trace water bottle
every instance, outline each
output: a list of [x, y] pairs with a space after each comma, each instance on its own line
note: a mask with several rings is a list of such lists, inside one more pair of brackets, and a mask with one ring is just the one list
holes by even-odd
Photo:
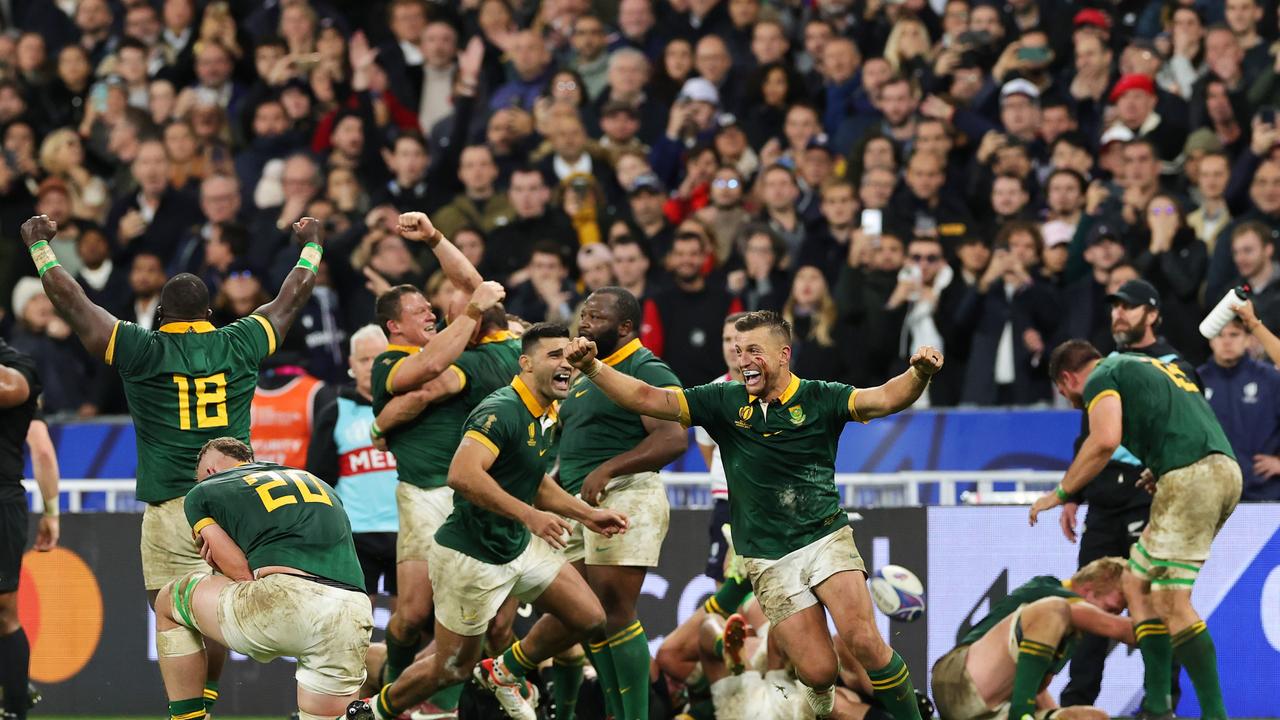
[[1235, 316], [1235, 309], [1249, 299], [1250, 293], [1248, 286], [1238, 286], [1228, 291], [1210, 313], [1203, 320], [1199, 326], [1199, 333], [1207, 339], [1214, 339], [1222, 330]]

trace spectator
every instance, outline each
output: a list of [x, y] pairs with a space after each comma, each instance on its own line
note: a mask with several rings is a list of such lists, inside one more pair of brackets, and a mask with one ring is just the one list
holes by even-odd
[[[1269, 327], [1280, 327], [1280, 263], [1274, 259], [1275, 239], [1273, 231], [1261, 224], [1249, 222], [1240, 225], [1233, 230], [1230, 236], [1230, 244], [1237, 275], [1233, 285], [1247, 284], [1252, 289], [1252, 299], [1258, 318]], [[1208, 296], [1215, 303], [1220, 296]]]
[[512, 176], [508, 195], [514, 214], [514, 220], [492, 232], [489, 245], [498, 278], [506, 277], [509, 288], [528, 280], [527, 268], [530, 264], [533, 246], [543, 241], [550, 241], [558, 246], [562, 267], [567, 268], [577, 252], [578, 244], [574, 227], [563, 211], [550, 205], [551, 194], [540, 171], [533, 168], [518, 169]]
[[[1211, 152], [1201, 157], [1195, 165], [1195, 179], [1190, 193], [1197, 209], [1187, 215], [1187, 223], [1194, 231], [1198, 239], [1204, 242], [1210, 255], [1214, 254], [1214, 247], [1221, 229], [1231, 222], [1231, 215], [1225, 200], [1225, 193], [1229, 177], [1230, 167], [1228, 158], [1220, 152]], [[1187, 165], [1189, 177], [1191, 174], [1191, 165], [1190, 160]]]
[[459, 45], [457, 32], [448, 22], [436, 21], [427, 24], [421, 36], [420, 50], [423, 58], [421, 84], [417, 92], [406, 95], [406, 99], [418, 98], [419, 127], [429, 134], [441, 120], [448, 116], [457, 72], [456, 61]]
[[[727, 46], [721, 36], [710, 34], [702, 37], [695, 46], [694, 65], [699, 77], [707, 81], [716, 92], [717, 104], [726, 111], [737, 114], [740, 110], [739, 103], [741, 98], [739, 84], [731, 81], [732, 60]], [[681, 94], [688, 89], [687, 83]]]
[[70, 326], [56, 314], [38, 279], [29, 277], [20, 279], [13, 290], [12, 306], [17, 325], [11, 343], [13, 348], [30, 356], [35, 362], [42, 386], [41, 407], [46, 414], [54, 415], [67, 412], [74, 412], [79, 408], [84, 391], [84, 379], [88, 373], [88, 364], [81, 349], [72, 335]]
[[794, 373], [809, 379], [848, 382], [849, 370], [845, 357], [849, 337], [839, 323], [836, 304], [828, 288], [825, 276], [821, 270], [813, 266], [803, 266], [797, 270], [790, 295], [782, 310], [782, 315], [793, 325], [792, 366]]
[[648, 148], [639, 138], [641, 118], [637, 109], [622, 101], [612, 101], [601, 109], [600, 123], [603, 134], [599, 142], [600, 147], [608, 156], [609, 163], [615, 166], [622, 152], [629, 150], [639, 151], [643, 155], [647, 156]]
[[1250, 204], [1246, 212], [1235, 219], [1222, 230], [1215, 245], [1207, 279], [1205, 294], [1207, 298], [1220, 298], [1232, 284], [1239, 273], [1233, 257], [1233, 243], [1227, 241], [1233, 238], [1238, 227], [1248, 222], [1256, 222], [1268, 230], [1268, 235], [1273, 238], [1280, 229], [1280, 160], [1267, 160], [1258, 166], [1249, 183]]
[[990, 265], [977, 286], [980, 304], [962, 401], [978, 404], [1020, 405], [1047, 402], [1052, 396], [1045, 371], [1048, 342], [1057, 329], [1059, 308], [1052, 290], [1039, 278], [1038, 268], [1043, 242], [1034, 224], [1017, 222], [1002, 227]]
[[1073, 169], [1056, 169], [1049, 174], [1046, 184], [1046, 193], [1047, 219], [1059, 221], [1074, 229], [1079, 225], [1084, 207], [1087, 184], [1083, 176]]
[[1240, 463], [1244, 481], [1241, 499], [1247, 501], [1273, 501], [1280, 498], [1280, 374], [1275, 367], [1248, 357], [1249, 337], [1240, 319], [1233, 319], [1210, 343], [1212, 350], [1211, 360], [1197, 369], [1204, 383], [1205, 395], [1224, 430]]
[[511, 313], [531, 322], [569, 322], [580, 299], [568, 277], [569, 273], [563, 261], [562, 247], [554, 242], [543, 241], [533, 245], [528, 265], [522, 273], [528, 279], [513, 286], [506, 299], [505, 305]]
[[750, 213], [743, 207], [746, 193], [745, 181], [741, 173], [735, 167], [723, 166], [716, 171], [710, 187], [710, 204], [693, 215], [711, 227], [718, 241], [713, 250], [716, 266], [723, 266], [735, 252], [740, 253], [741, 249], [735, 248], [734, 243], [751, 219]]
[[462, 227], [473, 227], [485, 233], [489, 233], [511, 221], [514, 211], [507, 195], [496, 191], [495, 184], [498, 177], [498, 170], [492, 151], [484, 145], [473, 145], [463, 149], [458, 168], [458, 178], [464, 190], [447, 205], [431, 215], [434, 226], [451, 239]]
[[1181, 204], [1169, 194], [1157, 193], [1145, 209], [1146, 231], [1149, 238], [1147, 248], [1134, 259], [1135, 267], [1159, 292], [1165, 320], [1162, 329], [1169, 341], [1194, 365], [1204, 361], [1206, 353], [1198, 328], [1203, 311], [1199, 298], [1199, 292], [1209, 263], [1206, 248], [1187, 224]]
[[749, 101], [743, 117], [743, 125], [752, 148], [761, 148], [770, 140], [781, 137], [787, 109], [802, 97], [804, 91], [793, 79], [784, 64], [775, 63], [763, 65], [756, 70], [755, 80], [749, 87]]
[[107, 187], [101, 178], [91, 174], [85, 166], [85, 152], [79, 136], [70, 128], [60, 128], [49, 133], [41, 144], [39, 156], [41, 169], [45, 172], [47, 177], [55, 177], [62, 180], [66, 187], [72, 204], [71, 217], [99, 222], [104, 218], [108, 201]]
[[105, 234], [99, 227], [90, 225], [82, 228], [76, 240], [76, 253], [80, 266], [74, 277], [84, 290], [90, 301], [117, 315], [123, 314], [126, 310], [130, 295], [129, 283], [124, 269], [113, 261], [109, 242]]
[[379, 46], [379, 62], [387, 74], [389, 90], [412, 107], [418, 107], [421, 99], [420, 94], [424, 84], [424, 53], [421, 46], [428, 21], [427, 6], [420, 0], [392, 0], [387, 9], [390, 40]]
[[690, 227], [677, 233], [666, 261], [674, 284], [656, 292], [645, 302], [642, 341], [645, 346], [666, 360], [683, 384], [689, 385], [701, 382], [700, 378], [713, 377], [718, 369], [719, 360], [713, 350], [725, 317], [731, 313], [741, 311], [741, 303], [725, 289], [709, 282], [702, 272], [713, 244], [705, 232]]
[[712, 144], [700, 144], [691, 149], [685, 156], [685, 163], [683, 177], [674, 191], [664, 204], [664, 212], [671, 223], [678, 224], [709, 204], [710, 198], [710, 186], [721, 160]]
[[609, 59], [607, 78], [607, 86], [596, 100], [597, 107], [602, 107], [610, 102], [624, 103], [635, 109], [640, 119], [639, 137], [650, 146], [662, 133], [668, 122], [668, 114], [664, 108], [671, 103], [650, 94], [647, 84], [651, 77], [650, 62], [641, 51], [628, 47], [623, 47], [612, 52]]
[[282, 162], [278, 184], [269, 182], [265, 175], [254, 194], [255, 205], [261, 208], [250, 221], [250, 232], [254, 242], [247, 257], [249, 264], [259, 268], [269, 266], [280, 249], [288, 244], [290, 227], [301, 218], [308, 203], [317, 196], [320, 190], [319, 166], [308, 154], [299, 153], [290, 156]]
[[606, 53], [606, 34], [604, 24], [595, 15], [581, 15], [574, 21], [571, 42], [573, 49], [573, 58], [568, 66], [579, 74], [585, 84], [584, 94], [588, 99], [593, 100], [599, 97], [607, 84], [608, 68], [608, 57]]
[[[897, 277], [903, 266], [905, 254], [904, 243], [894, 234], [883, 234], [877, 237], [857, 232], [853, 237], [846, 260], [842, 265], [835, 294], [841, 318], [852, 328], [854, 337], [885, 337], [885, 307], [897, 283]], [[890, 342], [876, 344], [863, 352], [854, 353], [851, 358], [851, 371], [855, 385], [866, 385], [874, 376], [884, 376], [894, 361], [897, 345]]]
[[806, 227], [796, 208], [796, 202], [799, 196], [799, 190], [794, 173], [783, 165], [773, 165], [762, 171], [759, 181], [759, 191], [763, 207], [759, 218], [782, 240], [784, 265], [790, 259], [795, 257], [806, 240]]
[[[75, 245], [80, 225], [72, 221], [72, 199], [67, 185], [57, 178], [48, 178], [37, 187], [34, 209], [36, 213], [46, 215], [58, 225], [58, 233], [50, 242], [51, 246], [60, 257], [70, 256], [70, 262], [61, 262], [68, 272], [74, 274], [80, 267], [75, 252]], [[25, 191], [24, 184], [19, 192]]]
[[612, 252], [612, 270], [617, 284], [630, 292], [642, 303], [649, 297], [650, 291], [648, 279], [651, 264], [640, 242], [630, 235], [626, 235], [611, 242]]
[[490, 109], [495, 110], [506, 107], [518, 107], [529, 111], [533, 108], [534, 102], [545, 87], [550, 74], [551, 60], [541, 37], [531, 31], [518, 32], [511, 44], [510, 52], [512, 76], [508, 82], [495, 90], [490, 101]]
[[852, 184], [842, 179], [832, 179], [822, 184], [819, 189], [819, 219], [810, 225], [804, 244], [798, 250], [796, 266], [811, 265], [822, 270], [827, 276], [828, 285], [833, 285], [838, 276], [839, 269], [848, 253], [849, 242], [856, 227], [857, 200]]
[[136, 157], [131, 164], [131, 174], [137, 191], [136, 195], [125, 195], [114, 204], [107, 216], [106, 229], [113, 238], [118, 252], [126, 256], [141, 253], [153, 254], [165, 262], [172, 258], [184, 229], [191, 220], [199, 217], [199, 210], [189, 198], [173, 188], [170, 183], [170, 168], [164, 144], [157, 140], [147, 140], [139, 145]]
[[[145, 329], [155, 329], [156, 311], [159, 306], [160, 291], [168, 279], [161, 258], [157, 255], [145, 252], [140, 252], [133, 255], [128, 279], [130, 292], [130, 301], [120, 318], [133, 322]], [[259, 305], [254, 305], [245, 312], [235, 316], [233, 320], [246, 315]]]
[[[205, 222], [189, 229], [178, 243], [167, 268], [170, 276], [183, 272], [195, 272], [201, 266], [205, 250], [203, 246], [214, 234], [216, 226], [223, 223], [236, 223], [240, 221], [241, 195], [236, 178], [226, 175], [212, 175], [201, 182], [199, 190], [200, 207]], [[248, 248], [241, 248], [239, 255]]]
[[653, 173], [646, 173], [637, 177], [628, 190], [629, 203], [632, 220], [639, 232], [637, 239], [645, 247], [648, 258], [665, 258], [673, 243], [675, 227], [668, 219], [663, 207], [666, 202], [665, 191], [660, 180]]
[[884, 221], [886, 227], [896, 234], [910, 236], [938, 236], [957, 237], [966, 234], [973, 226], [973, 222], [961, 199], [951, 194], [944, 198], [942, 191], [945, 181], [945, 171], [944, 160], [933, 154], [916, 152], [907, 163], [905, 182], [894, 194], [887, 209]]
[[729, 274], [727, 288], [740, 298], [744, 311], [767, 310], [780, 311], [786, 298], [785, 294], [788, 281], [787, 275], [781, 268], [785, 255], [785, 248], [781, 240], [768, 226], [757, 223], [744, 228], [741, 243], [744, 268]]

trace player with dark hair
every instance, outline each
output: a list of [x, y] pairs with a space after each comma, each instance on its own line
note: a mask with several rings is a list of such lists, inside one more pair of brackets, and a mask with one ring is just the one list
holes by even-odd
[[[323, 252], [322, 223], [308, 216], [293, 224], [294, 239], [302, 249], [295, 268], [288, 274], [276, 298], [236, 322], [216, 330], [210, 322], [209, 291], [198, 277], [183, 272], [167, 281], [161, 291], [155, 330], [146, 330], [133, 323], [120, 320], [89, 300], [78, 282], [60, 266], [49, 243], [59, 228], [45, 215], [31, 217], [22, 225], [21, 234], [39, 273], [48, 298], [73, 329], [88, 352], [119, 369], [138, 441], [137, 498], [147, 504], [142, 520], [141, 549], [144, 582], [152, 604], [161, 586], [192, 571], [208, 572], [209, 567], [199, 554], [183, 517], [183, 497], [192, 488], [196, 456], [207, 440], [228, 435], [247, 443], [250, 431], [250, 407], [261, 360], [273, 352], [310, 298]], [[209, 652], [208, 706], [214, 702], [225, 651]]]
[[[565, 556], [585, 577], [606, 611], [606, 639], [586, 648], [601, 685], [608, 713], [617, 718], [647, 718], [650, 657], [648, 639], [636, 613], [636, 603], [648, 569], [657, 566], [670, 521], [666, 489], [657, 472], [687, 450], [687, 432], [675, 421], [639, 417], [620, 408], [580, 375], [560, 405], [559, 482], [566, 492], [580, 496], [587, 504], [623, 512], [630, 520], [627, 534], [609, 539], [575, 525]], [[619, 287], [600, 287], [581, 306], [580, 333], [598, 343], [607, 364], [621, 372], [658, 387], [679, 388], [680, 382], [668, 366], [642, 345], [639, 336], [642, 319], [641, 303], [628, 291]], [[559, 657], [553, 668], [558, 714], [570, 718], [582, 679], [582, 663]], [[550, 616], [539, 622], [556, 623]]]
[[909, 408], [921, 395], [944, 361], [938, 350], [923, 346], [910, 359], [910, 370], [875, 388], [861, 389], [838, 383], [802, 380], [790, 373], [791, 328], [777, 313], [755, 311], [737, 321], [736, 356], [745, 381], [708, 384], [682, 390], [658, 388], [614, 370], [596, 357], [596, 343], [582, 337], [572, 341], [566, 357], [615, 403], [631, 412], [703, 427], [720, 446], [730, 489], [730, 505], [734, 538], [759, 601], [772, 626], [771, 633], [794, 664], [809, 704], [819, 718], [832, 713], [838, 659], [826, 627], [826, 611], [830, 612], [842, 643], [869, 673], [877, 700], [898, 720], [919, 720], [920, 714], [906, 664], [879, 636], [865, 579], [866, 572], [834, 482], [834, 461], [839, 437], [849, 420], [864, 422]]
[[297, 658], [297, 701], [300, 720], [324, 720], [340, 716], [365, 681], [365, 658], [372, 628], [372, 613], [346, 512], [325, 482], [305, 471], [254, 460], [251, 448], [233, 437], [213, 438], [200, 450], [196, 464], [196, 484], [185, 497], [185, 521], [201, 546], [200, 553], [218, 575], [194, 571], [166, 584], [156, 601], [155, 645], [168, 697], [170, 717], [188, 719], [206, 716], [201, 692], [206, 666], [204, 636], [263, 663], [285, 655]]
[[[520, 374], [507, 386], [486, 397], [465, 420], [463, 437], [449, 467], [448, 484], [457, 492], [452, 513], [436, 533], [428, 564], [435, 593], [435, 652], [412, 665], [370, 701], [354, 702], [347, 712], [351, 720], [373, 717], [389, 720], [443, 688], [465, 682], [474, 667], [482, 685], [494, 692], [509, 717], [533, 720], [536, 695], [523, 676], [542, 661], [583, 639], [597, 641], [604, 638], [605, 611], [580, 574], [571, 568], [554, 548], [563, 548], [571, 517], [599, 534], [614, 535], [627, 529], [627, 518], [620, 513], [592, 507], [565, 492], [545, 471], [548, 453], [553, 449], [555, 424], [550, 414], [552, 403], [568, 394], [571, 369], [563, 354], [569, 342], [567, 327], [541, 322], [529, 329], [521, 339]], [[498, 658], [486, 660], [477, 667], [487, 626], [510, 594], [561, 620], [556, 629], [540, 624]]]
[[1010, 718], [1046, 718], [1051, 715], [1062, 720], [1106, 720], [1107, 714], [1095, 707], [1077, 706], [1059, 709], [1043, 688], [1071, 659], [1081, 631], [1135, 645], [1133, 624], [1117, 616], [1126, 608], [1120, 582], [1126, 561], [1117, 557], [1104, 557], [1089, 563], [1064, 582], [1053, 576], [1036, 576], [993, 605], [988, 615], [960, 638], [957, 646], [934, 664], [932, 675], [933, 697], [942, 720], [972, 720], [1002, 716]]
[[1187, 669], [1196, 691], [1203, 717], [1218, 720], [1226, 718], [1217, 669], [1216, 652], [1206, 626], [1191, 604], [1191, 590], [1216, 536], [1240, 500], [1243, 477], [1226, 436], [1198, 386], [1175, 365], [1137, 354], [1119, 354], [1104, 358], [1088, 341], [1070, 340], [1057, 347], [1050, 357], [1049, 372], [1060, 394], [1088, 415], [1089, 434], [1057, 489], [1042, 496], [1031, 508], [1030, 521], [1034, 526], [1040, 513], [1057, 506], [1096, 476], [1121, 443], [1147, 466], [1143, 483], [1155, 493], [1148, 525], [1131, 550], [1123, 587], [1144, 662], [1147, 703], [1158, 702], [1169, 712], [1171, 654]]
[[[383, 435], [397, 459], [400, 530], [397, 545], [397, 571], [404, 590], [388, 628], [386, 682], [392, 682], [413, 661], [433, 605], [427, 555], [435, 533], [452, 509], [453, 491], [447, 487], [448, 468], [462, 435], [462, 425], [470, 411], [492, 392], [509, 384], [519, 372], [520, 343], [508, 332], [500, 285], [485, 282], [464, 255], [436, 230], [426, 214], [414, 212], [400, 215], [399, 232], [408, 240], [428, 243], [452, 282], [464, 292], [473, 291], [470, 306], [462, 295], [448, 311], [450, 327], [432, 339], [426, 350], [411, 357], [393, 345], [375, 361], [373, 384], [376, 435]], [[436, 708], [447, 711], [456, 708], [461, 685], [431, 699]]]

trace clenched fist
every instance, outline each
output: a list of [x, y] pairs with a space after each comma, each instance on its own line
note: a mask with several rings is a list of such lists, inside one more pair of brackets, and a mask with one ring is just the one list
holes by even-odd
[[422, 212], [408, 212], [400, 215], [398, 219], [397, 232], [406, 240], [418, 242], [428, 242], [436, 235], [437, 231], [428, 216]]
[[505, 298], [505, 289], [500, 283], [493, 281], [487, 281], [480, 284], [473, 293], [469, 302], [483, 313], [494, 307]]
[[295, 239], [300, 245], [304, 245], [308, 243], [315, 243], [323, 247], [324, 240], [322, 231], [322, 223], [314, 217], [303, 217], [293, 224], [292, 227]]
[[926, 376], [931, 376], [939, 372], [943, 365], [944, 361], [942, 353], [935, 348], [928, 346], [921, 346], [910, 359], [910, 365], [920, 373]]
[[23, 241], [28, 248], [39, 242], [52, 240], [57, 232], [57, 224], [46, 215], [37, 215], [24, 222], [21, 228], [20, 234]]
[[570, 364], [580, 371], [584, 371], [590, 368], [597, 355], [596, 343], [581, 336], [570, 341], [565, 351], [565, 355]]

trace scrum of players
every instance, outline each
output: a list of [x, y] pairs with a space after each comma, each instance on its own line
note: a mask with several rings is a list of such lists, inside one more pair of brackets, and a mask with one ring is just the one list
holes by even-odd
[[[399, 530], [395, 552], [399, 599], [384, 646], [371, 650], [372, 611], [344, 504], [329, 484], [304, 470], [256, 461], [249, 442], [249, 405], [261, 362], [288, 332], [315, 285], [325, 241], [320, 222], [305, 217], [292, 227], [301, 256], [274, 299], [226, 328], [211, 326], [207, 287], [192, 274], [176, 275], [162, 289], [155, 330], [144, 330], [91, 303], [48, 246], [58, 227], [44, 215], [28, 219], [21, 232], [51, 301], [89, 351], [120, 370], [139, 440], [137, 497], [145, 502], [141, 547], [144, 583], [156, 613], [155, 642], [172, 720], [201, 720], [211, 713], [228, 647], [259, 661], [296, 657], [298, 717], [390, 720], [427, 708], [449, 717], [469, 680], [490, 693], [508, 717], [533, 720], [540, 702], [554, 702], [558, 718], [572, 718], [586, 663], [593, 666], [608, 718], [648, 719], [652, 697], [691, 718], [829, 718], [917, 720], [933, 711], [906, 666], [877, 630], [863, 562], [834, 482], [835, 450], [846, 423], [869, 421], [909, 409], [944, 365], [941, 351], [921, 346], [904, 373], [870, 389], [801, 379], [790, 373], [791, 327], [774, 312], [748, 312], [725, 327], [731, 380], [683, 389], [668, 366], [641, 345], [639, 301], [620, 287], [597, 290], [583, 304], [578, 338], [556, 324], [511, 325], [502, 307], [504, 288], [483, 278], [422, 212], [400, 216], [400, 235], [429, 246], [459, 294], [448, 308], [434, 308], [413, 286], [394, 287], [378, 298], [375, 311], [388, 345], [371, 363], [372, 442], [397, 456]], [[1171, 717], [1169, 666], [1174, 656], [1188, 669], [1205, 718], [1224, 718], [1212, 640], [1189, 599], [1213, 538], [1240, 498], [1240, 470], [1207, 404], [1168, 364], [1125, 356], [1102, 358], [1087, 342], [1071, 341], [1054, 351], [1049, 370], [1061, 393], [1088, 414], [1091, 432], [1059, 487], [1032, 506], [1031, 520], [1086, 484], [1121, 442], [1148, 462], [1147, 488], [1156, 492], [1151, 522], [1128, 558], [1103, 558], [1064, 581], [1044, 575], [1014, 590], [933, 666], [932, 697], [943, 719], [1094, 720], [1106, 714], [1092, 706], [1059, 708], [1044, 690], [1083, 631], [1138, 646], [1145, 662], [1143, 717]], [[659, 470], [685, 451], [690, 426], [713, 439], [728, 485], [733, 546], [722, 583], [701, 609], [667, 637], [654, 658], [635, 606], [646, 571], [657, 565], [670, 514]], [[532, 603], [541, 616], [522, 638], [512, 637], [517, 602]], [[551, 673], [553, 698], [542, 698], [528, 675], [540, 667]], [[1172, 422], [1141, 422], [1159, 407], [1176, 407]]]

